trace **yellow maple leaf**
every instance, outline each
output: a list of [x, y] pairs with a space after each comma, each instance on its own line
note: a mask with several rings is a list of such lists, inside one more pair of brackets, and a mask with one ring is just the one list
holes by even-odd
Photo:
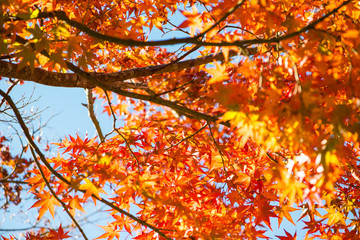
[[326, 224], [330, 225], [330, 226], [335, 224], [340, 221], [343, 224], [345, 224], [344, 215], [340, 212], [333, 208], [330, 208], [327, 214], [322, 217], [324, 218], [328, 218], [328, 223]]
[[85, 191], [84, 196], [84, 198], [87, 198], [93, 195], [97, 197], [99, 199], [101, 199], [99, 192], [104, 193], [106, 192], [100, 188], [97, 188], [89, 179], [85, 178], [85, 180], [84, 178], [85, 184], [80, 185], [79, 190], [83, 190]]
[[104, 155], [106, 156], [100, 157], [100, 159], [98, 161], [99, 164], [105, 165], [109, 165], [112, 160], [112, 157], [108, 155]]

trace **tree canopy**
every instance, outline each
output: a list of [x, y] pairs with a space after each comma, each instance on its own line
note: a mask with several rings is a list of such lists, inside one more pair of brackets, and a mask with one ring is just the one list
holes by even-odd
[[[360, 202], [360, 148], [359, 144], [360, 124], [360, 6], [358, 1], [312, 0], [295, 1], [291, 0], [206, 0], [196, 1], [158, 0], [77, 1], [71, 0], [1, 0], [0, 5], [0, 76], [9, 86], [1, 91], [0, 112], [18, 124], [26, 141], [23, 149], [30, 157], [13, 154], [9, 135], [0, 135], [1, 159], [0, 183], [4, 192], [2, 210], [6, 211], [23, 201], [29, 201], [32, 208], [38, 209], [38, 219], [49, 217], [50, 223], [57, 212], [65, 212], [73, 225], [29, 229], [25, 234], [26, 239], [63, 239], [79, 234], [84, 240], [89, 238], [75, 214], [95, 204], [105, 205], [108, 225], [99, 227], [98, 239], [117, 239], [127, 231], [133, 239], [251, 239], [266, 238], [266, 226], [271, 229], [270, 218], [276, 218], [280, 224], [285, 219], [296, 225], [291, 212], [302, 210], [301, 220], [305, 225], [306, 239], [360, 239], [360, 217], [358, 209]], [[44, 148], [44, 142], [37, 138], [16, 99], [11, 94], [13, 87], [20, 88], [28, 81], [55, 87], [85, 88], [88, 99], [86, 106], [98, 137], [57, 136], [64, 139]], [[113, 123], [112, 131], [105, 133], [94, 109], [94, 105], [100, 105]], [[286, 233], [278, 239], [296, 239], [296, 234]], [[137, 206], [140, 211], [130, 212], [131, 206]], [[54, 157], [49, 153], [60, 152]]]

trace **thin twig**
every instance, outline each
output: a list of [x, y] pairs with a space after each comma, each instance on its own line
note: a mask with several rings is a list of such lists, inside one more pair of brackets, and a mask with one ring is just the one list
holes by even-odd
[[[26, 146], [24, 146], [22, 145], [22, 150], [20, 154], [16, 160], [15, 161], [15, 165], [11, 173], [10, 173], [6, 176], [1, 179], [0, 178], [0, 182], [4, 183], [5, 182], [9, 182], [13, 180], [8, 180], [11, 176], [11, 175], [15, 173], [19, 165], [18, 162], [19, 161], [21, 160], [23, 154], [24, 154]], [[16, 182], [15, 179], [14, 181]], [[17, 181], [20, 182], [22, 181]], [[22, 140], [21, 143], [22, 144]]]
[[245, 1], [246, 0], [244, 0], [242, 1], [237, 4], [221, 18], [214, 24], [209, 28], [197, 36], [199, 38], [201, 38], [216, 27], [222, 22], [229, 16], [237, 10]]
[[179, 62], [192, 53], [201, 47], [202, 46], [195, 46], [183, 55], [173, 61], [154, 71], [152, 74], [157, 74], [160, 70], [161, 72], [165, 72], [170, 69], [171, 69], [172, 66]]
[[1, 179], [0, 178], [0, 183], [9, 183], [22, 184], [29, 185], [29, 183], [24, 181], [16, 180]]
[[217, 142], [214, 137], [211, 127], [210, 123], [209, 125], [208, 123], [211, 139], [212, 137], [212, 140], [214, 143], [220, 155], [222, 162], [225, 175], [228, 177], [227, 175], [228, 175], [225, 164], [225, 161], [224, 156]]
[[176, 144], [172, 144], [172, 145], [164, 149], [164, 150], [168, 150], [176, 146], [189, 139], [193, 137], [198, 133], [200, 132], [208, 126], [208, 121], [205, 125], [204, 123], [204, 126], [203, 126], [192, 134], [182, 139], [178, 142]]
[[160, 96], [165, 94], [170, 93], [177, 90], [182, 88], [196, 81], [197, 80], [192, 79], [192, 80], [185, 83], [181, 85], [170, 90], [169, 90], [156, 94], [156, 96]]
[[[214, 122], [218, 121], [218, 118], [196, 111], [180, 105], [174, 102], [158, 97], [155, 95], [145, 95], [137, 93], [124, 90], [120, 88], [115, 87], [106, 84], [101, 81], [95, 76], [84, 71], [72, 63], [67, 61], [65, 61], [69, 69], [74, 72], [79, 76], [91, 82], [96, 86], [98, 86], [104, 90], [113, 92], [126, 97], [135, 98], [141, 100], [149, 101], [153, 103], [169, 107], [174, 110], [181, 113], [186, 116], [192, 118], [198, 119], [202, 119], [210, 122]], [[28, 41], [17, 35], [16, 40], [25, 45]], [[49, 54], [44, 49], [40, 52], [45, 56], [49, 57]], [[226, 122], [221, 122], [222, 125], [230, 127], [230, 124]]]
[[[208, 124], [210, 133], [210, 135], [220, 155], [222, 162], [225, 176], [228, 181], [229, 182], [230, 182], [232, 186], [239, 195], [240, 196], [241, 196], [241, 192], [239, 191], [237, 187], [234, 183], [231, 177], [232, 175], [230, 177], [226, 169], [225, 162], [225, 157], [216, 140], [214, 136], [212, 131], [211, 126], [212, 125]], [[230, 165], [233, 169], [234, 171], [234, 166]], [[229, 183], [228, 186], [229, 188]]]
[[103, 90], [105, 94], [110, 110], [113, 118], [113, 129], [123, 139], [127, 147], [131, 153], [131, 154], [134, 158], [136, 160], [137, 164], [138, 173], [140, 174], [140, 166], [139, 161], [135, 154], [131, 148], [130, 144], [129, 143], [123, 134], [117, 129], [116, 124], [117, 119], [112, 107], [112, 105], [109, 97], [106, 91], [104, 90]]
[[[20, 80], [17, 80], [7, 89], [6, 94], [9, 94], [11, 91], [17, 84]], [[5, 101], [5, 98], [3, 98], [0, 103], [0, 108], [2, 106]]]

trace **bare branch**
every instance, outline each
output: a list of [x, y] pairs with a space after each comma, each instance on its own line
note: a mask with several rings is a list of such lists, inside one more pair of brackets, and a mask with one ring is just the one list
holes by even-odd
[[100, 125], [95, 115], [94, 108], [94, 101], [91, 89], [85, 89], [86, 94], [87, 98], [87, 107], [89, 115], [95, 127], [99, 137], [102, 142], [104, 140], [104, 136], [101, 129]]
[[20, 184], [29, 185], [29, 183], [24, 181], [16, 180], [1, 179], [0, 178], [0, 183], [11, 183]]

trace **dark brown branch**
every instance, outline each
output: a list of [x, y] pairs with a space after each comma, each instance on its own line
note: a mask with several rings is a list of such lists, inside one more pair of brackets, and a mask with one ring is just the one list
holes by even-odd
[[[70, 63], [67, 63], [70, 70], [74, 71], [76, 73], [80, 76], [87, 79], [103, 89], [109, 91], [113, 92], [126, 97], [135, 98], [135, 99], [148, 101], [159, 105], [166, 106], [178, 112], [183, 113], [187, 116], [191, 116], [192, 118], [205, 120], [207, 121], [214, 122], [218, 121], [218, 118], [202, 113], [196, 111], [180, 105], [174, 102], [164, 99], [160, 97], [149, 95], [145, 95], [124, 90], [119, 88], [115, 88], [111, 86], [104, 84], [96, 78], [89, 74], [81, 70], [81, 69]], [[221, 123], [224, 125], [230, 127], [229, 123]]]
[[[55, 198], [62, 206], [66, 213], [67, 213], [81, 233], [85, 240], [89, 240], [88, 239], [85, 233], [82, 228], [68, 209], [65, 204], [57, 195], [50, 185], [50, 184], [45, 175], [38, 160], [34, 151], [34, 149], [41, 153], [42, 154], [40, 150], [38, 149], [35, 143], [32, 139], [27, 127], [26, 126], [24, 122], [18, 109], [8, 94], [0, 90], [0, 93], [12, 109], [19, 123], [23, 130], [25, 135], [28, 140], [31, 147], [30, 148], [32, 154], [35, 162], [37, 166], [38, 167], [42, 177], [45, 182], [51, 193]], [[31, 141], [30, 143], [29, 138], [30, 136]]]
[[[256, 39], [242, 40], [231, 42], [205, 42], [201, 40], [199, 36], [165, 40], [151, 41], [141, 41], [129, 39], [124, 39], [116, 37], [103, 34], [95, 31], [89, 28], [85, 25], [76, 21], [72, 20], [67, 17], [66, 13], [62, 11], [44, 12], [40, 12], [37, 17], [32, 19], [49, 18], [53, 18], [55, 17], [66, 22], [71, 26], [87, 34], [92, 37], [105, 41], [111, 42], [117, 44], [127, 46], [162, 46], [180, 44], [188, 43], [200, 46], [235, 46], [244, 47], [255, 44], [272, 43], [278, 42], [294, 37], [315, 27], [319, 23], [338, 11], [342, 7], [352, 2], [354, 0], [347, 0], [337, 7], [322, 17], [312, 22], [303, 28], [299, 30], [285, 35], [280, 37], [273, 37], [266, 39]], [[25, 18], [15, 16], [13, 17], [3, 17], [2, 21], [6, 22], [14, 20], [30, 20]]]
[[[180, 105], [174, 102], [166, 100], [158, 96], [152, 95], [145, 95], [132, 92], [124, 90], [118, 87], [114, 87], [114, 86], [105, 82], [103, 78], [98, 78], [99, 75], [94, 75], [94, 73], [89, 73], [82, 70], [78, 67], [71, 63], [72, 62], [65, 61], [69, 70], [73, 71], [76, 75], [76, 79], [85, 79], [94, 86], [98, 86], [105, 90], [113, 92], [126, 97], [135, 98], [135, 99], [149, 101], [153, 103], [168, 107], [172, 109], [185, 115], [185, 116], [197, 119], [202, 119], [211, 122], [216, 122], [219, 118], [202, 113], [196, 111]], [[27, 40], [17, 36], [16, 39], [19, 43], [25, 44], [29, 42]], [[45, 56], [49, 56], [49, 54], [44, 50], [40, 52]], [[229, 123], [220, 123], [229, 127]], [[221, 52], [221, 58], [224, 58]], [[1, 65], [0, 67], [0, 74], [1, 72]], [[235, 52], [231, 53], [235, 55]], [[12, 68], [10, 69], [14, 72]], [[176, 64], [173, 65], [176, 66]]]

